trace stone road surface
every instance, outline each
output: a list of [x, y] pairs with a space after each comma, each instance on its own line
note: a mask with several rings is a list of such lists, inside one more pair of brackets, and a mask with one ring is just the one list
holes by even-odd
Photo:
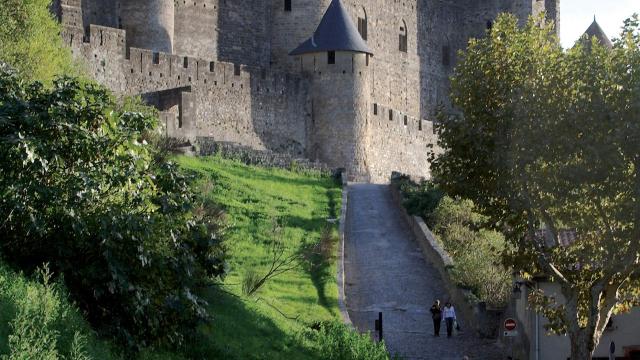
[[[491, 360], [496, 359], [505, 359], [491, 342], [478, 339], [469, 330], [449, 339], [443, 326], [440, 337], [433, 337], [433, 326], [428, 310], [435, 299], [447, 299], [442, 281], [436, 269], [425, 260], [405, 220], [392, 200], [389, 187], [384, 185], [362, 184], [349, 184], [349, 190], [345, 253], [346, 293], [347, 307], [351, 320], [360, 331], [374, 331], [374, 323], [379, 311], [383, 311], [384, 338], [391, 353], [403, 355], [406, 359], [461, 360], [466, 355], [473, 359]], [[460, 323], [464, 327], [465, 320], [460, 318]]]

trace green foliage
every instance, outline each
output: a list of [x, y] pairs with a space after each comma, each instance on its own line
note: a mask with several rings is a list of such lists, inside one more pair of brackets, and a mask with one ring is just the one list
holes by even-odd
[[452, 198], [445, 196], [442, 200], [432, 216], [434, 220], [434, 230], [445, 249], [452, 257], [455, 265], [451, 271], [453, 279], [461, 286], [471, 289], [473, 293], [479, 300], [496, 307], [506, 305], [510, 294], [512, 278], [511, 271], [502, 264], [502, 254], [506, 247], [506, 243], [503, 235], [495, 231], [481, 228], [487, 217], [478, 213], [472, 201]]
[[67, 74], [73, 70], [70, 50], [63, 45], [62, 41], [60, 24], [54, 18], [49, 8], [52, 0], [3, 0], [0, 4], [0, 61], [6, 62], [18, 70], [25, 79], [42, 81], [48, 84], [58, 75]]
[[480, 228], [487, 220], [486, 216], [484, 216], [477, 211], [473, 202], [468, 199], [456, 199], [445, 196], [435, 210], [433, 216], [435, 224], [434, 230], [440, 233], [444, 233], [450, 231], [452, 227], [464, 227], [472, 229]]
[[63, 274], [67, 288], [80, 307], [87, 312], [90, 321], [127, 344], [136, 347], [157, 344], [179, 344], [201, 324], [209, 319], [202, 294], [212, 277], [220, 277], [224, 272], [224, 248], [221, 243], [221, 212], [210, 202], [198, 200], [187, 180], [172, 163], [154, 162], [154, 151], [143, 139], [156, 127], [156, 119], [148, 114], [121, 111], [105, 89], [68, 78], [58, 79], [50, 90], [37, 83], [25, 85], [12, 72], [2, 68], [0, 74], [0, 230], [2, 255], [21, 269], [30, 270], [48, 261], [56, 273]]
[[77, 309], [68, 303], [66, 292], [61, 282], [54, 282], [47, 267], [39, 272], [38, 281], [27, 280], [24, 276], [9, 270], [5, 265], [0, 263], [0, 317], [4, 320], [0, 326], [0, 358], [8, 360], [21, 359], [57, 359], [64, 358], [72, 360], [103, 359], [114, 358], [109, 348], [104, 343], [97, 340]]
[[428, 225], [432, 227], [433, 225], [433, 221], [431, 215], [438, 205], [444, 194], [432, 181], [423, 180], [418, 184], [416, 184], [406, 177], [401, 177], [401, 178], [394, 180], [403, 194], [405, 199], [403, 205], [411, 215], [423, 216]]
[[319, 324], [319, 330], [306, 330], [305, 335], [316, 344], [318, 344], [318, 352], [324, 355], [323, 359], [332, 360], [387, 360], [390, 358], [385, 346], [384, 342], [377, 343], [372, 340], [370, 334], [360, 334], [348, 326], [338, 322], [328, 322]]
[[[452, 101], [462, 112], [461, 116], [442, 116], [438, 134], [443, 153], [434, 159], [432, 170], [440, 186], [449, 194], [473, 200], [490, 219], [490, 224], [506, 233], [515, 245], [508, 258], [520, 270], [527, 275], [543, 273], [559, 284], [567, 303], [559, 304], [552, 299], [537, 302], [539, 310], [548, 315], [555, 331], [569, 334], [572, 340], [572, 358], [587, 358], [596, 346], [614, 308], [620, 304], [619, 299], [638, 298], [633, 279], [639, 271], [640, 199], [640, 127], [636, 118], [640, 110], [640, 23], [637, 17], [627, 20], [622, 34], [611, 51], [604, 48], [594, 39], [586, 39], [565, 52], [560, 46], [554, 30], [542, 17], [531, 20], [522, 28], [514, 16], [501, 15], [485, 38], [471, 41], [455, 71], [452, 81]], [[562, 230], [568, 230], [576, 234], [576, 241], [569, 246], [548, 246], [539, 232], [543, 228], [558, 244]]]

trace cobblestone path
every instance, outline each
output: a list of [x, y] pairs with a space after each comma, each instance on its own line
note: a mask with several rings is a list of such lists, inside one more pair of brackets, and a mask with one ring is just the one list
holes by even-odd
[[[361, 332], [374, 331], [374, 323], [379, 311], [383, 312], [384, 338], [391, 353], [403, 355], [406, 359], [461, 360], [466, 354], [471, 359], [491, 360], [504, 358], [492, 342], [477, 339], [470, 330], [448, 339], [443, 326], [440, 337], [434, 337], [432, 322], [428, 310], [435, 299], [447, 299], [442, 281], [436, 269], [426, 262], [405, 220], [392, 200], [389, 186], [368, 184], [350, 184], [349, 188], [348, 211], [349, 215], [346, 226], [345, 260], [347, 308], [353, 323]], [[460, 323], [464, 327], [465, 319], [460, 319]]]

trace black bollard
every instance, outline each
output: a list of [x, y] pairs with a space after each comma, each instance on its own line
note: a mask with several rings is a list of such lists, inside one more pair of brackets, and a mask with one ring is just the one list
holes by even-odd
[[383, 327], [382, 312], [379, 312], [377, 321], [376, 319], [375, 322], [375, 330], [378, 331], [378, 337], [379, 341], [382, 341], [383, 339]]

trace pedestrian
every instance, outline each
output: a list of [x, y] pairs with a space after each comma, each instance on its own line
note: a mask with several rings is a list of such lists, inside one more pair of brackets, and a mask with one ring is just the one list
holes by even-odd
[[432, 317], [434, 329], [434, 336], [439, 337], [440, 327], [441, 327], [442, 315], [442, 310], [440, 306], [440, 301], [436, 300], [432, 306], [430, 310]]
[[447, 302], [443, 310], [443, 315], [446, 323], [447, 333], [447, 337], [451, 337], [454, 325], [454, 323], [456, 320], [456, 315], [455, 310], [451, 303], [452, 302]]

